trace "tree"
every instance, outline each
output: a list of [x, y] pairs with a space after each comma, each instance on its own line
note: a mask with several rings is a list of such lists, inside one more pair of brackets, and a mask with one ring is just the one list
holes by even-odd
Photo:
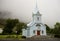
[[60, 23], [58, 22], [53, 26], [55, 27], [54, 30], [55, 37], [59, 37], [60, 39]]
[[21, 22], [17, 24], [16, 27], [17, 34], [18, 34], [22, 33], [22, 29], [27, 27], [27, 25], [25, 23]]
[[6, 22], [6, 24], [3, 30], [3, 34], [11, 34], [12, 32], [12, 30], [17, 23], [19, 23], [19, 20], [17, 19], [7, 19]]
[[45, 23], [47, 34], [54, 34], [54, 29], [51, 28], [46, 24]]
[[53, 26], [55, 26], [54, 31], [55, 34], [60, 34], [60, 23], [58, 22]]
[[6, 21], [5, 23], [6, 18], [10, 18], [11, 16], [11, 12], [7, 11], [0, 11], [0, 27], [3, 29], [5, 25]]
[[45, 23], [47, 33], [50, 33], [50, 27], [46, 24]]

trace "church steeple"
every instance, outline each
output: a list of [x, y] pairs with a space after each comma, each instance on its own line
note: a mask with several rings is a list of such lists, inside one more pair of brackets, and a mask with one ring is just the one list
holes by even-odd
[[37, 0], [36, 1], [35, 6], [36, 4], [35, 9], [37, 9], [38, 11]]
[[35, 0], [35, 7], [33, 11], [33, 14], [39, 14], [39, 8], [38, 10], [37, 0]]
[[41, 15], [38, 8], [37, 4], [37, 0], [35, 0], [35, 7], [33, 11], [32, 18], [33, 16], [33, 21], [36, 23], [41, 23]]

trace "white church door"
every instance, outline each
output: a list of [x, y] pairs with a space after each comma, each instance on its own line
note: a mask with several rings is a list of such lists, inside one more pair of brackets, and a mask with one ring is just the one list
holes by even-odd
[[40, 30], [37, 30], [37, 35], [40, 35]]

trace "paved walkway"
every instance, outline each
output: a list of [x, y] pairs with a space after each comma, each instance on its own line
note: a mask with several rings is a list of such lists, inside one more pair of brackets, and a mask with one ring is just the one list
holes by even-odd
[[27, 39], [23, 40], [13, 39], [9, 39], [5, 40], [7, 39], [1, 40], [0, 38], [0, 41], [60, 41], [60, 39], [43, 39], [39, 40], [35, 39]]

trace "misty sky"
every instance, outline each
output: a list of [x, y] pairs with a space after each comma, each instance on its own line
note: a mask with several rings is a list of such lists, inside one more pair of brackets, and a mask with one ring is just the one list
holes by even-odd
[[[0, 11], [6, 11], [11, 12], [8, 14], [12, 17], [10, 18], [17, 18], [21, 21], [24, 21], [28, 23], [32, 20], [32, 12], [35, 7], [35, 0], [0, 0]], [[54, 27], [53, 26], [56, 22], [60, 22], [60, 0], [38, 0], [38, 6], [39, 10], [42, 15], [42, 21], [44, 24], [48, 24], [50, 27]]]

